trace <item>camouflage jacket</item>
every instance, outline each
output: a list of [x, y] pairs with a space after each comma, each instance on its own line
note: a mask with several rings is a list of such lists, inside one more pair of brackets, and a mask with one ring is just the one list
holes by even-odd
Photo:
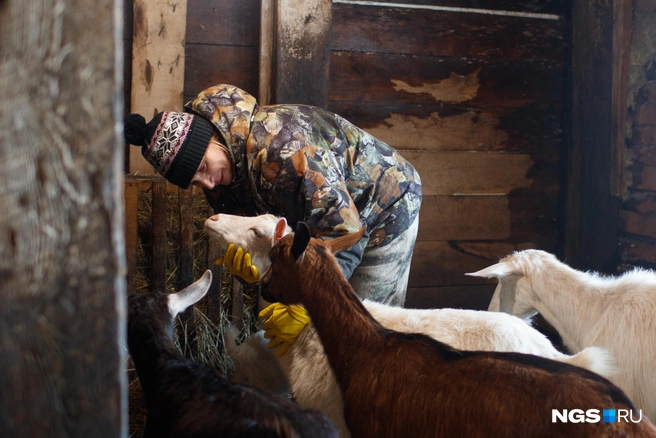
[[354, 232], [366, 225], [366, 232], [360, 243], [336, 256], [347, 279], [359, 263], [366, 248], [384, 246], [408, 228], [417, 216], [421, 205], [421, 182], [416, 170], [395, 150], [338, 115], [316, 107], [301, 105], [281, 105], [259, 106], [253, 96], [234, 86], [221, 84], [205, 89], [186, 105], [186, 110], [201, 115], [210, 120], [223, 136], [233, 164], [233, 182], [228, 186], [219, 186], [205, 193], [211, 206], [218, 212], [237, 212], [248, 215], [270, 213], [285, 217], [293, 228], [298, 221], [306, 221], [314, 236], [328, 238]]

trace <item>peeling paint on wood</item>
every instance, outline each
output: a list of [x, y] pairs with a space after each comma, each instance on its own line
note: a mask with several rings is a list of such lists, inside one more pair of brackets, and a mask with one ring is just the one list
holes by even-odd
[[509, 139], [509, 135], [505, 132], [498, 129], [499, 121], [493, 114], [487, 113], [478, 114], [474, 109], [470, 109], [463, 113], [446, 117], [442, 117], [435, 112], [424, 118], [405, 114], [394, 113], [378, 126], [367, 128], [367, 132], [398, 149], [453, 150], [480, 150], [501, 149]]
[[[142, 114], [148, 120], [159, 111], [170, 111], [181, 110], [184, 82], [184, 67], [186, 19], [186, 0], [178, 0], [174, 2], [162, 2], [158, 0], [134, 0], [135, 17], [134, 22], [132, 54], [132, 81], [130, 101], [131, 105], [130, 112]], [[142, 158], [139, 148], [130, 148], [130, 174], [150, 175], [154, 173], [153, 167]]]
[[404, 81], [392, 79], [395, 91], [403, 91], [416, 94], [421, 93], [426, 93], [432, 95], [436, 102], [460, 103], [474, 99], [477, 95], [478, 90], [480, 86], [478, 77], [481, 67], [476, 70], [466, 75], [461, 75], [454, 72], [450, 73], [448, 78], [435, 83], [424, 83], [420, 86], [414, 87]]

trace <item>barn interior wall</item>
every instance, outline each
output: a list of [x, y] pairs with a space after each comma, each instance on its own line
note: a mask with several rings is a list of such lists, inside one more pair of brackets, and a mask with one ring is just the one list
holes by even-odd
[[622, 271], [637, 266], [656, 269], [656, 25], [656, 0], [634, 0], [633, 33], [629, 66], [627, 114], [625, 130], [626, 143], [624, 153], [624, 182], [625, 186], [620, 214], [620, 231], [618, 243], [618, 251], [621, 264], [618, 269]]
[[[396, 148], [419, 170], [425, 191], [408, 293], [408, 306], [485, 308], [495, 285], [463, 275], [482, 268], [515, 249], [537, 247], [556, 252], [559, 238], [557, 220], [560, 188], [559, 169], [563, 135], [565, 52], [564, 1], [505, 0], [499, 1], [442, 2], [446, 6], [487, 9], [491, 14], [390, 7], [356, 6], [333, 1], [328, 107]], [[188, 0], [185, 57], [184, 101], [188, 100], [201, 90], [216, 83], [232, 83], [258, 96], [260, 0]], [[130, 46], [130, 22], [131, 0], [126, 0], [126, 48]], [[507, 9], [524, 15], [506, 14]], [[411, 6], [422, 2], [406, 1]]]
[[[535, 247], [558, 253], [562, 240], [559, 221], [563, 187], [562, 170], [567, 125], [568, 3], [562, 0], [444, 1], [439, 5], [450, 7], [488, 9], [491, 15], [455, 11], [349, 5], [341, 1], [333, 1], [328, 109], [340, 114], [395, 147], [419, 169], [425, 187], [420, 229], [409, 286], [408, 305], [415, 307], [454, 307], [485, 308], [495, 285], [462, 275], [481, 268], [516, 249]], [[653, 27], [656, 0], [634, 0], [634, 29], [629, 84], [623, 198], [618, 249], [623, 266], [656, 266], [656, 182], [655, 51], [646, 41], [655, 41]], [[260, 0], [188, 0], [184, 100], [188, 100], [201, 90], [214, 83], [232, 83], [258, 96]], [[126, 0], [126, 61], [130, 57], [132, 0]], [[130, 62], [126, 62], [126, 109], [129, 105]], [[408, 0], [407, 6], [428, 3]], [[521, 12], [512, 16], [502, 11]]]

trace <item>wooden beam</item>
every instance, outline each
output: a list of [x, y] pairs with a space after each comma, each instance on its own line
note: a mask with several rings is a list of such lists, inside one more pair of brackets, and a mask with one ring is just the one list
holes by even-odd
[[[187, 1], [164, 2], [157, 0], [134, 0], [132, 60], [131, 112], [142, 114], [148, 121], [160, 111], [182, 111], [183, 103], [185, 54], [185, 40]], [[129, 170], [131, 174], [149, 175], [154, 173], [152, 166], [143, 159], [140, 148], [130, 148], [130, 161]]]
[[[267, 55], [274, 54], [271, 70], [271, 88], [270, 103], [296, 103], [312, 105], [326, 108], [328, 101], [328, 68], [330, 56], [330, 49], [328, 37], [330, 31], [332, 12], [332, 0], [308, 0], [301, 2], [294, 0], [276, 0], [273, 14], [269, 13], [270, 1], [264, 0], [262, 4], [262, 40], [266, 43], [270, 40], [275, 42], [275, 47], [263, 46], [261, 53], [261, 65], [268, 65]], [[266, 84], [268, 71], [266, 68], [260, 72], [261, 76], [260, 95], [266, 98]], [[269, 22], [273, 15], [273, 25]]]
[[[613, 48], [626, 47], [626, 42], [617, 42], [628, 35], [614, 26], [615, 14], [619, 11], [615, 6], [625, 0], [616, 0], [612, 3], [586, 2], [573, 2], [572, 27], [572, 123], [571, 150], [569, 156], [564, 255], [571, 265], [578, 269], [614, 272], [617, 266], [617, 240], [619, 221], [619, 198], [613, 195], [617, 192], [617, 184], [612, 181], [617, 179], [619, 163], [617, 152], [617, 138], [620, 131], [618, 112], [622, 68], [617, 66], [619, 52]], [[626, 17], [620, 21], [626, 23]]]
[[274, 0], [261, 0], [260, 40], [259, 77], [259, 90], [258, 103], [261, 105], [267, 105], [271, 103], [271, 97], [273, 81], [273, 70], [275, 39], [275, 7]]
[[0, 437], [126, 437], [128, 433], [126, 359], [126, 257], [123, 201], [123, 140], [118, 128], [122, 115], [122, 69], [120, 40], [122, 0], [75, 1], [71, 0], [0, 0], [0, 181], [0, 356]]

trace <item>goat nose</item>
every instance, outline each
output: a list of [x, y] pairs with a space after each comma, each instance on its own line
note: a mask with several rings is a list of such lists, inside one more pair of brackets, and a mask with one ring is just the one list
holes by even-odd
[[218, 214], [211, 216], [209, 219], [213, 221], [218, 221], [219, 219], [219, 214]]

